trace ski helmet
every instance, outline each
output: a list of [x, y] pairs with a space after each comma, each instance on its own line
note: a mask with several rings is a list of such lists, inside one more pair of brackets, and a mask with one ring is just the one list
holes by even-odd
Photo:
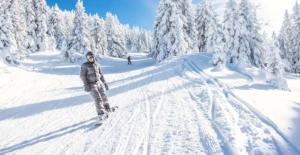
[[89, 56], [93, 56], [94, 58], [94, 56], [93, 52], [90, 51], [86, 53], [86, 57]]

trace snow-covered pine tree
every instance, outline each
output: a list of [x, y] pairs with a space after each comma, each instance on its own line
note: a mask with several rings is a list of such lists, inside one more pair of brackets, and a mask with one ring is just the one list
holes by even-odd
[[211, 50], [209, 46], [211, 39], [212, 34], [214, 31], [213, 29], [215, 28], [217, 24], [216, 21], [216, 13], [213, 11], [210, 0], [203, 0], [202, 4], [197, 6], [195, 21], [196, 25], [197, 34], [196, 36], [197, 40], [197, 44], [199, 52], [207, 52], [210, 50]]
[[62, 25], [63, 31], [62, 31], [65, 38], [64, 39], [62, 43], [61, 51], [63, 56], [66, 60], [70, 60], [68, 55], [69, 51], [69, 47], [70, 48], [72, 44], [71, 43], [73, 36], [74, 23], [75, 13], [74, 11], [66, 11], [66, 10], [61, 12], [62, 14], [62, 21], [63, 19]]
[[280, 52], [281, 50], [280, 55], [281, 57], [284, 62], [285, 70], [287, 71], [291, 71], [291, 66], [290, 62], [292, 62], [292, 52], [291, 48], [292, 34], [292, 25], [291, 21], [290, 16], [287, 10], [286, 10], [281, 28], [277, 39], [278, 41]]
[[184, 37], [187, 43], [188, 43], [189, 51], [190, 52], [191, 52], [197, 48], [196, 45], [196, 40], [195, 42], [196, 36], [195, 18], [195, 9], [193, 3], [192, 5], [192, 0], [178, 0], [180, 1], [178, 4], [178, 9], [180, 9], [182, 14], [183, 19], [182, 20], [183, 24], [183, 28], [185, 32], [184, 35], [185, 35]]
[[[262, 64], [263, 65], [261, 56], [263, 51], [263, 42], [262, 37], [259, 32], [260, 29], [258, 21], [256, 17], [256, 9], [252, 6], [248, 0], [241, 0], [238, 11], [238, 28], [236, 32], [238, 32], [236, 34], [239, 39], [238, 46], [237, 45], [238, 52], [237, 61], [235, 65], [238, 65], [238, 67], [242, 68], [246, 66], [253, 65], [257, 67], [262, 67]], [[228, 58], [231, 59], [233, 58]]]
[[111, 13], [107, 13], [106, 16], [106, 28], [108, 47], [108, 53], [110, 56], [117, 57], [122, 57], [127, 54], [126, 53], [125, 33], [124, 28], [120, 23], [117, 17], [117, 16], [112, 15]]
[[130, 25], [125, 25], [124, 29], [125, 33], [125, 39], [126, 47], [127, 51], [136, 52], [138, 52], [137, 45], [136, 45], [138, 37], [139, 32], [139, 28], [135, 27], [132, 28], [132, 29], [128, 26]]
[[53, 8], [49, 8], [48, 13], [47, 29], [47, 34], [46, 32], [48, 39], [49, 50], [52, 50], [57, 49], [57, 45], [56, 40], [54, 36], [55, 30], [54, 32], [53, 26], [54, 25], [52, 25], [54, 21], [52, 17], [51, 17], [53, 12]]
[[236, 64], [237, 62], [238, 51], [237, 47], [239, 39], [237, 36], [236, 32], [238, 31], [238, 26], [237, 9], [237, 5], [235, 0], [228, 0], [226, 4], [223, 21], [223, 30], [225, 38], [226, 43], [224, 47], [225, 53], [227, 54], [228, 60], [229, 63]]
[[[239, 39], [238, 45], [237, 48], [238, 49], [237, 54], [237, 61], [232, 63], [236, 63], [233, 65], [238, 65], [238, 67], [242, 68], [251, 64], [250, 62], [250, 58], [248, 57], [250, 54], [250, 43], [251, 37], [250, 30], [247, 30], [251, 27], [249, 26], [253, 27], [252, 23], [250, 23], [250, 19], [249, 18], [251, 14], [250, 5], [248, 1], [246, 0], [242, 0], [240, 3], [238, 11], [238, 28], [236, 32], [236, 34]], [[233, 58], [228, 58], [231, 59]]]
[[253, 8], [253, 17], [252, 22], [254, 27], [253, 28], [250, 32], [251, 32], [252, 39], [250, 43], [251, 50], [250, 55], [250, 59], [252, 63], [254, 66], [262, 68], [263, 66], [263, 61], [262, 56], [264, 51], [265, 53], [264, 40], [266, 40], [261, 33], [261, 27], [262, 23], [260, 23], [257, 17], [257, 13], [256, 8]]
[[151, 37], [152, 39], [150, 32], [144, 31], [142, 31], [140, 35], [140, 41], [141, 47], [140, 52], [148, 52], [146, 53], [150, 52], [150, 50], [152, 46], [152, 41]]
[[146, 48], [148, 53], [150, 53], [152, 48], [153, 48], [153, 35], [152, 37], [153, 33], [149, 31], [147, 31], [146, 33], [145, 31]]
[[62, 24], [63, 30], [63, 34], [65, 37], [62, 44], [62, 50], [61, 50], [63, 55], [67, 60], [68, 58], [68, 49], [71, 45], [71, 39], [73, 35], [74, 23], [75, 13], [72, 11], [62, 11], [62, 17], [63, 21]]
[[74, 26], [75, 28], [74, 22], [75, 16], [75, 12], [73, 11], [63, 11], [62, 14], [64, 23], [63, 23], [65, 30], [64, 28], [65, 35], [67, 34], [71, 35], [73, 32]]
[[63, 20], [62, 13], [57, 4], [54, 4], [56, 5], [52, 8], [51, 9], [50, 14], [48, 20], [48, 29], [47, 33], [51, 39], [51, 40], [54, 39], [55, 43], [54, 43], [57, 49], [61, 50], [64, 42], [65, 38], [63, 30]]
[[91, 32], [92, 41], [94, 45], [92, 51], [97, 55], [107, 55], [107, 38], [105, 30], [105, 21], [96, 14], [96, 15], [92, 17], [92, 22], [93, 22], [91, 26]]
[[47, 32], [48, 11], [48, 7], [45, 1], [46, 0], [32, 0], [33, 4], [33, 8], [35, 15], [35, 19], [34, 21], [36, 26], [34, 30], [35, 30], [36, 40], [35, 38], [36, 47], [36, 51], [38, 51], [47, 50], [49, 45], [48, 46], [49, 42]]
[[10, 8], [11, 4], [10, 1], [1, 1], [0, 4], [0, 47], [0, 56], [2, 61], [7, 60], [5, 61], [9, 63], [13, 62], [16, 58], [15, 59], [16, 51], [16, 42], [13, 33], [13, 26], [11, 16]]
[[127, 50], [133, 52], [149, 52], [151, 47], [151, 36], [150, 32], [149, 32], [145, 30], [141, 30], [140, 28], [136, 27], [130, 28], [127, 24], [125, 27], [126, 35], [125, 33], [126, 46]]
[[296, 73], [300, 73], [300, 41], [299, 43], [300, 37], [300, 6], [296, 0], [296, 3], [294, 7], [292, 17], [291, 17], [293, 21], [292, 22], [292, 32], [290, 35], [292, 36], [291, 43], [290, 42], [291, 46], [290, 47], [291, 51], [289, 56], [291, 59], [290, 61], [292, 72]]
[[225, 37], [223, 32], [222, 29], [221, 25], [217, 25], [217, 26], [214, 31], [211, 38], [212, 40], [211, 48], [213, 53], [212, 63], [216, 68], [214, 69], [218, 70], [222, 70], [223, 69], [226, 62], [226, 58], [225, 43]]
[[135, 27], [131, 30], [132, 38], [133, 38], [132, 41], [132, 46], [133, 44], [132, 49], [135, 50], [137, 52], [141, 52], [143, 49], [143, 42], [141, 37], [141, 33], [142, 33], [140, 29], [136, 27]]
[[288, 87], [287, 82], [284, 78], [283, 76], [284, 72], [284, 65], [280, 56], [280, 50], [278, 46], [279, 42], [278, 44], [275, 33], [274, 32], [271, 41], [269, 42], [269, 46], [267, 50], [268, 50], [269, 54], [267, 65], [268, 70], [270, 75], [272, 76], [268, 77], [267, 81], [273, 84], [273, 86], [279, 89], [284, 90], [288, 90]]
[[137, 28], [134, 28], [130, 31], [132, 31], [133, 41], [133, 50], [134, 48], [136, 52], [140, 52], [142, 49], [143, 44], [142, 46], [141, 34], [141, 30], [140, 29], [136, 27]]
[[24, 13], [26, 24], [26, 36], [27, 50], [31, 52], [37, 51], [36, 50], [36, 34], [35, 30], [37, 26], [35, 22], [35, 14], [32, 0], [24, 0], [24, 4], [23, 2], [24, 8]]
[[24, 57], [30, 53], [30, 52], [27, 48], [28, 43], [27, 40], [26, 35], [27, 37], [26, 27], [26, 23], [24, 13], [24, 7], [22, 7], [19, 0], [11, 0], [11, 8], [10, 8], [12, 24], [13, 28], [13, 33], [16, 43], [16, 47], [18, 55], [20, 58]]
[[87, 25], [87, 15], [84, 8], [83, 3], [81, 0], [78, 0], [76, 6], [75, 16], [73, 21], [74, 25], [71, 36], [69, 38], [68, 43], [67, 52], [65, 56], [72, 62], [73, 62], [78, 58], [82, 57], [86, 53], [91, 50], [89, 46], [88, 39], [88, 29], [86, 23]]
[[183, 28], [185, 24], [185, 21], [183, 21], [184, 17], [183, 17], [181, 9], [178, 8], [180, 1], [172, 0], [161, 0], [158, 7], [155, 25], [153, 38], [154, 42], [153, 57], [159, 62], [171, 56], [175, 56], [184, 54], [185, 53], [189, 52], [190, 48], [189, 49], [189, 44], [186, 40], [185, 36], [186, 32]]
[[91, 51], [95, 54], [96, 54], [96, 45], [94, 40], [94, 36], [93, 38], [92, 34], [94, 30], [95, 21], [94, 18], [95, 15], [87, 15], [86, 18], [87, 16], [86, 20], [86, 24], [85, 22], [86, 26], [87, 30], [86, 29], [87, 35], [88, 50], [89, 48], [90, 50]]

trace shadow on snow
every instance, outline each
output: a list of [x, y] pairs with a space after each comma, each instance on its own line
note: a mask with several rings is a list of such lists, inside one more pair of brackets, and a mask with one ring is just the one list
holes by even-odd
[[15, 119], [20, 118], [27, 117], [41, 113], [47, 111], [64, 108], [74, 106], [81, 105], [81, 104], [89, 102], [91, 100], [89, 96], [87, 95], [80, 95], [82, 96], [78, 96], [60, 99], [53, 100], [40, 102], [38, 103], [27, 104], [21, 106], [4, 109], [1, 109], [0, 112], [0, 121], [1, 121], [9, 119]]
[[91, 118], [91, 119], [80, 122], [63, 128], [41, 135], [31, 139], [22, 141], [22, 142], [9, 146], [5, 148], [0, 149], [0, 154], [4, 154], [16, 151], [17, 150], [22, 149], [27, 147], [32, 146], [39, 143], [44, 142], [69, 134], [76, 132], [76, 131], [86, 129], [86, 131], [90, 131], [94, 126], [96, 118]]

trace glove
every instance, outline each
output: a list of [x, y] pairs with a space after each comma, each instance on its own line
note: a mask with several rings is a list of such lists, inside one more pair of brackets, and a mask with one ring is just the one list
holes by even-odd
[[91, 90], [90, 86], [88, 85], [86, 85], [85, 84], [84, 89], [86, 92], [90, 92]]
[[105, 109], [107, 112], [111, 112], [111, 109], [109, 104], [104, 104]]
[[106, 90], [108, 91], [109, 89], [108, 85], [105, 83], [104, 85]]

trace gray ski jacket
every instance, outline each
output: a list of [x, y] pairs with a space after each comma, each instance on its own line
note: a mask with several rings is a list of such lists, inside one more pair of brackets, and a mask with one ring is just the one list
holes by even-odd
[[85, 86], [86, 87], [91, 85], [92, 84], [98, 84], [96, 83], [101, 82], [105, 85], [107, 85], [101, 70], [100, 66], [96, 63], [92, 63], [86, 62], [81, 65], [80, 77], [83, 82]]

